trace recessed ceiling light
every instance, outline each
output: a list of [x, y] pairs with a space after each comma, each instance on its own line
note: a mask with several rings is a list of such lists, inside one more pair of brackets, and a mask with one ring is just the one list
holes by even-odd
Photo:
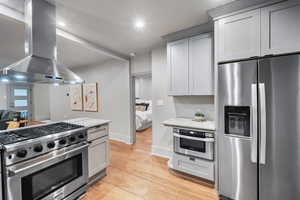
[[141, 19], [137, 19], [134, 24], [135, 28], [139, 30], [146, 28], [145, 27], [145, 21]]
[[59, 83], [55, 83], [53, 84], [55, 87], [59, 86]]
[[61, 21], [60, 20], [57, 24], [62, 27], [65, 27], [66, 26], [65, 22]]

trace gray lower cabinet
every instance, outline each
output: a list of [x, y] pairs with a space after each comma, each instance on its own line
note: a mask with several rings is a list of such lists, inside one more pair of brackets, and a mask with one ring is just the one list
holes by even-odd
[[214, 182], [215, 181], [214, 172], [214, 161], [209, 161], [202, 159], [197, 158], [179, 154], [174, 154], [172, 160], [173, 168], [179, 171], [198, 177]]
[[88, 162], [89, 160], [89, 178], [90, 178], [97, 174], [106, 168], [108, 164], [109, 158], [109, 149], [108, 136], [101, 138], [92, 141], [90, 144], [88, 151], [89, 151], [88, 156], [89, 154]]
[[109, 132], [109, 125], [107, 124], [103, 124], [105, 125], [101, 125], [93, 127], [88, 129], [88, 140], [89, 144], [88, 153], [88, 163], [89, 173], [88, 171], [90, 182], [93, 182], [97, 180], [102, 177], [106, 173], [105, 170], [109, 164], [109, 136], [108, 138]]
[[289, 1], [262, 8], [261, 11], [261, 22], [262, 52], [263, 56], [271, 54], [280, 54], [291, 53], [300, 51], [300, 0], [296, 1]]

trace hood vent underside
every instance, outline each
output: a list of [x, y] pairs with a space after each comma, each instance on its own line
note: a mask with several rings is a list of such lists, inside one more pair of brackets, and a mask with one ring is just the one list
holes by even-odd
[[80, 77], [66, 67], [63, 66], [57, 63], [56, 33], [56, 7], [45, 0], [25, 0], [25, 19], [26, 23], [25, 51], [26, 57], [23, 59], [7, 67], [0, 71], [0, 76], [9, 81], [15, 82], [38, 83], [44, 83], [49, 84], [53, 83], [60, 84], [73, 84], [82, 83], [83, 81]]

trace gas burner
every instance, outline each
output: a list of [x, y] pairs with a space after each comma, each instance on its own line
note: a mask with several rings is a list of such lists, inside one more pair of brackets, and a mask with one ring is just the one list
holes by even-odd
[[0, 134], [0, 143], [4, 145], [10, 144], [26, 140], [32, 139], [49, 135], [73, 130], [81, 128], [83, 128], [83, 126], [62, 122], [58, 123], [46, 125], [36, 127], [17, 130], [7, 132]]
[[3, 144], [9, 144], [22, 141], [25, 140], [26, 140], [26, 138], [18, 135], [13, 132], [7, 132], [9, 133], [4, 133], [0, 135], [0, 143]]
[[4, 148], [4, 154], [5, 164], [9, 165], [23, 161], [46, 153], [72, 145], [83, 142], [86, 142], [87, 138], [87, 133], [85, 127], [69, 123], [60, 122], [58, 123], [48, 124], [31, 127], [23, 128], [18, 130], [8, 131], [0, 134], [0, 142]]

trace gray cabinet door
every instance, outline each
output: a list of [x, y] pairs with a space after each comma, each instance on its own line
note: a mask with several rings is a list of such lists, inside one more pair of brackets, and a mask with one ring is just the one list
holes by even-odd
[[174, 95], [172, 96], [181, 95], [189, 95], [189, 72], [188, 51], [188, 39], [183, 39], [185, 40], [181, 40], [171, 43], [168, 44], [168, 54], [169, 76], [169, 82], [170, 80], [169, 89], [169, 95]]
[[221, 61], [238, 60], [256, 56], [260, 56], [260, 10], [254, 10], [252, 11], [220, 19], [219, 24], [219, 31], [218, 35], [219, 41], [219, 55], [218, 60]]
[[109, 148], [108, 137], [104, 137], [104, 138], [97, 139], [93, 141], [92, 142], [89, 147], [88, 152], [88, 156], [89, 156], [88, 160], [89, 164], [89, 178], [90, 178], [100, 172], [107, 167], [109, 158]]
[[289, 1], [282, 3], [273, 5], [268, 7], [262, 8], [261, 12], [262, 42], [262, 55], [275, 54], [282, 54], [286, 53], [299, 52], [300, 50], [300, 1]]
[[212, 38], [211, 34], [202, 34], [204, 35], [197, 36], [189, 39], [189, 87], [191, 95], [214, 95], [213, 84], [213, 67]]

